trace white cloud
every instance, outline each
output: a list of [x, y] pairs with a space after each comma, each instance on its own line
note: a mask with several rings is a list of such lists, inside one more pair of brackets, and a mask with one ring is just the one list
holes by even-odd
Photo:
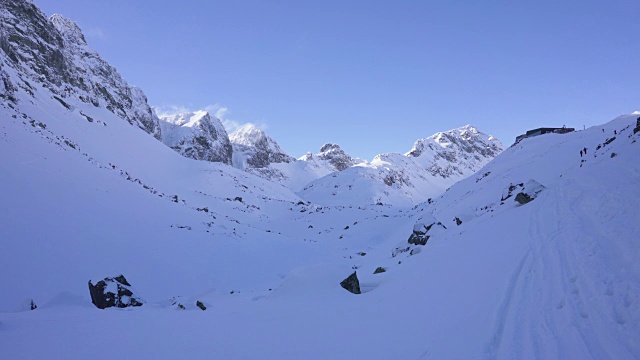
[[91, 27], [83, 31], [84, 35], [89, 38], [102, 40], [106, 38], [106, 36], [102, 29], [98, 27]]
[[201, 109], [191, 109], [182, 105], [165, 105], [154, 107], [154, 109], [159, 117], [165, 117], [187, 112], [192, 112], [200, 110], [204, 110], [215, 117], [219, 119], [227, 132], [227, 133], [231, 133], [246, 125], [252, 125], [262, 130], [266, 130], [268, 126], [263, 122], [259, 123], [249, 122], [243, 122], [230, 117], [232, 112], [225, 106], [216, 103], [216, 104], [207, 105]]
[[190, 111], [187, 107], [179, 105], [163, 105], [159, 106], [153, 107], [153, 109], [160, 118], [179, 114], [181, 113], [190, 112]]

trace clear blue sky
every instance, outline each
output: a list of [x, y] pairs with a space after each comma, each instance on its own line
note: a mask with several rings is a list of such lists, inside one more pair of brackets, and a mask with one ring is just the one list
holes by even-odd
[[416, 139], [469, 123], [510, 145], [518, 134], [537, 126], [570, 126], [578, 128], [603, 123], [623, 113], [640, 110], [640, 0], [579, 1], [458, 1], [454, 0], [414, 1], [272, 1], [250, 0], [219, 1], [111, 0], [34, 0], [48, 16], [57, 12], [76, 21], [83, 29], [89, 43], [132, 84], [142, 87], [153, 106], [199, 109], [216, 104], [228, 108], [226, 119], [265, 125], [268, 133], [290, 154], [298, 157], [308, 151], [317, 152], [324, 142], [338, 143], [351, 155], [370, 159], [379, 152], [407, 152]]

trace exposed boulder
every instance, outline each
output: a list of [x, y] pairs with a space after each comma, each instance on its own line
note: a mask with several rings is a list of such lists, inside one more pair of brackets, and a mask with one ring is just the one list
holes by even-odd
[[501, 205], [505, 204], [505, 201], [515, 195], [514, 201], [522, 205], [527, 203], [535, 199], [540, 192], [547, 188], [536, 181], [532, 179], [524, 183], [514, 184], [510, 184], [508, 188], [504, 190], [501, 199]]
[[386, 272], [386, 269], [382, 267], [377, 267], [374, 272], [373, 274], [377, 274]]
[[357, 272], [354, 272], [348, 277], [340, 283], [341, 286], [348, 291], [354, 294], [361, 294], [360, 285], [357, 275]]
[[533, 200], [533, 198], [532, 198], [528, 195], [525, 193], [521, 192], [517, 194], [514, 200], [522, 205], [527, 203]]
[[524, 188], [524, 183], [521, 183], [517, 184], [510, 184], [508, 188], [503, 191], [503, 194], [500, 201], [504, 201], [513, 196], [513, 194], [517, 189], [521, 189]]
[[420, 223], [414, 226], [414, 229], [408, 240], [408, 244], [419, 245], [426, 245], [427, 241], [429, 240], [430, 236], [426, 234], [430, 227], [428, 227], [424, 224]]
[[522, 188], [523, 191], [519, 192], [516, 196], [514, 200], [521, 205], [528, 203], [534, 200], [540, 192], [547, 188], [534, 180], [529, 180]]
[[456, 222], [456, 226], [457, 224], [458, 226], [462, 224], [462, 220], [460, 218], [456, 217], [455, 217], [454, 221]]
[[137, 296], [136, 297], [131, 289], [131, 285], [122, 274], [112, 278], [107, 277], [93, 285], [91, 280], [88, 284], [90, 292], [92, 303], [100, 309], [115, 307], [121, 308], [142, 306], [144, 302]]
[[427, 222], [419, 222], [414, 225], [413, 231], [408, 240], [408, 243], [414, 245], [426, 245], [427, 242], [433, 234], [433, 230], [428, 236], [427, 234], [434, 226], [440, 230], [446, 230], [446, 227], [442, 223], [437, 221], [433, 216], [421, 220]]

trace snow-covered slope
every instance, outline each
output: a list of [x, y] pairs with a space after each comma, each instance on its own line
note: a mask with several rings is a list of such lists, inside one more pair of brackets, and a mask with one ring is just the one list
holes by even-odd
[[227, 133], [219, 119], [215, 118], [205, 111], [196, 111], [166, 116], [161, 118], [162, 139], [163, 143], [188, 158], [213, 162], [220, 162], [231, 165], [232, 161], [232, 146], [229, 140]]
[[406, 155], [391, 153], [377, 155], [370, 163], [361, 163], [345, 170], [322, 178], [311, 183], [297, 194], [304, 198], [323, 205], [376, 204], [388, 204], [404, 206], [411, 206], [440, 194], [453, 184], [479, 170], [503, 150], [503, 145], [496, 139], [479, 131], [468, 124], [467, 126], [436, 134], [430, 137], [418, 140]]
[[[239, 193], [235, 184], [255, 184], [262, 181], [220, 165], [185, 159], [116, 119], [107, 119], [109, 132], [139, 144], [140, 160], [106, 151], [103, 129], [74, 114], [62, 121], [42, 115], [48, 129], [19, 118], [2, 121], [0, 148], [6, 155], [0, 164], [4, 194], [0, 250], [0, 274], [3, 287], [2, 310], [24, 308], [32, 298], [39, 307], [36, 311], [0, 314], [0, 354], [1, 358], [82, 357], [112, 358], [124, 349], [138, 357], [173, 356], [240, 358], [272, 357], [283, 358], [418, 358], [426, 353], [436, 358], [636, 358], [640, 353], [636, 340], [640, 327], [640, 268], [637, 261], [640, 230], [635, 201], [640, 195], [639, 134], [632, 134], [636, 116], [620, 118], [602, 127], [565, 135], [551, 134], [526, 140], [500, 155], [476, 176], [465, 179], [436, 199], [405, 212], [384, 205], [367, 208], [314, 207], [292, 199], [262, 201], [258, 193], [275, 194], [277, 187]], [[147, 304], [133, 312], [94, 309], [88, 300], [87, 279], [124, 272]], [[425, 247], [406, 243], [415, 223], [439, 222]], [[175, 312], [169, 299], [175, 296], [201, 300], [211, 306], [204, 312]], [[363, 295], [347, 293], [338, 283], [356, 269]], [[95, 158], [82, 156], [83, 152], [116, 159], [130, 168], [129, 176]], [[48, 132], [65, 132], [65, 139], [87, 139], [76, 151]], [[194, 188], [179, 194], [179, 204], [153, 190]], [[169, 168], [156, 169], [143, 163], [148, 156], [160, 157]], [[528, 191], [535, 199], [522, 206], [513, 200], [520, 191]], [[96, 341], [120, 343], [95, 354]], [[241, 194], [242, 202], [218, 198], [219, 193]], [[253, 329], [250, 347], [241, 341], [248, 327]], [[421, 341], [397, 346], [416, 334], [422, 334]], [[291, 347], [276, 346], [283, 337], [291, 340]], [[143, 185], [126, 180], [139, 174]], [[587, 158], [578, 155], [587, 146]], [[385, 273], [372, 274], [380, 266]], [[195, 210], [205, 205], [209, 212]]]

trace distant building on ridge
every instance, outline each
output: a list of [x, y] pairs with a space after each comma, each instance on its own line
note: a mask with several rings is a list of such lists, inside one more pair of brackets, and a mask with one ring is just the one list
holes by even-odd
[[518, 143], [523, 139], [537, 136], [549, 133], [563, 134], [575, 131], [575, 128], [568, 128], [564, 126], [560, 128], [548, 128], [546, 127], [534, 129], [528, 131], [524, 134], [517, 136], [514, 145]]

